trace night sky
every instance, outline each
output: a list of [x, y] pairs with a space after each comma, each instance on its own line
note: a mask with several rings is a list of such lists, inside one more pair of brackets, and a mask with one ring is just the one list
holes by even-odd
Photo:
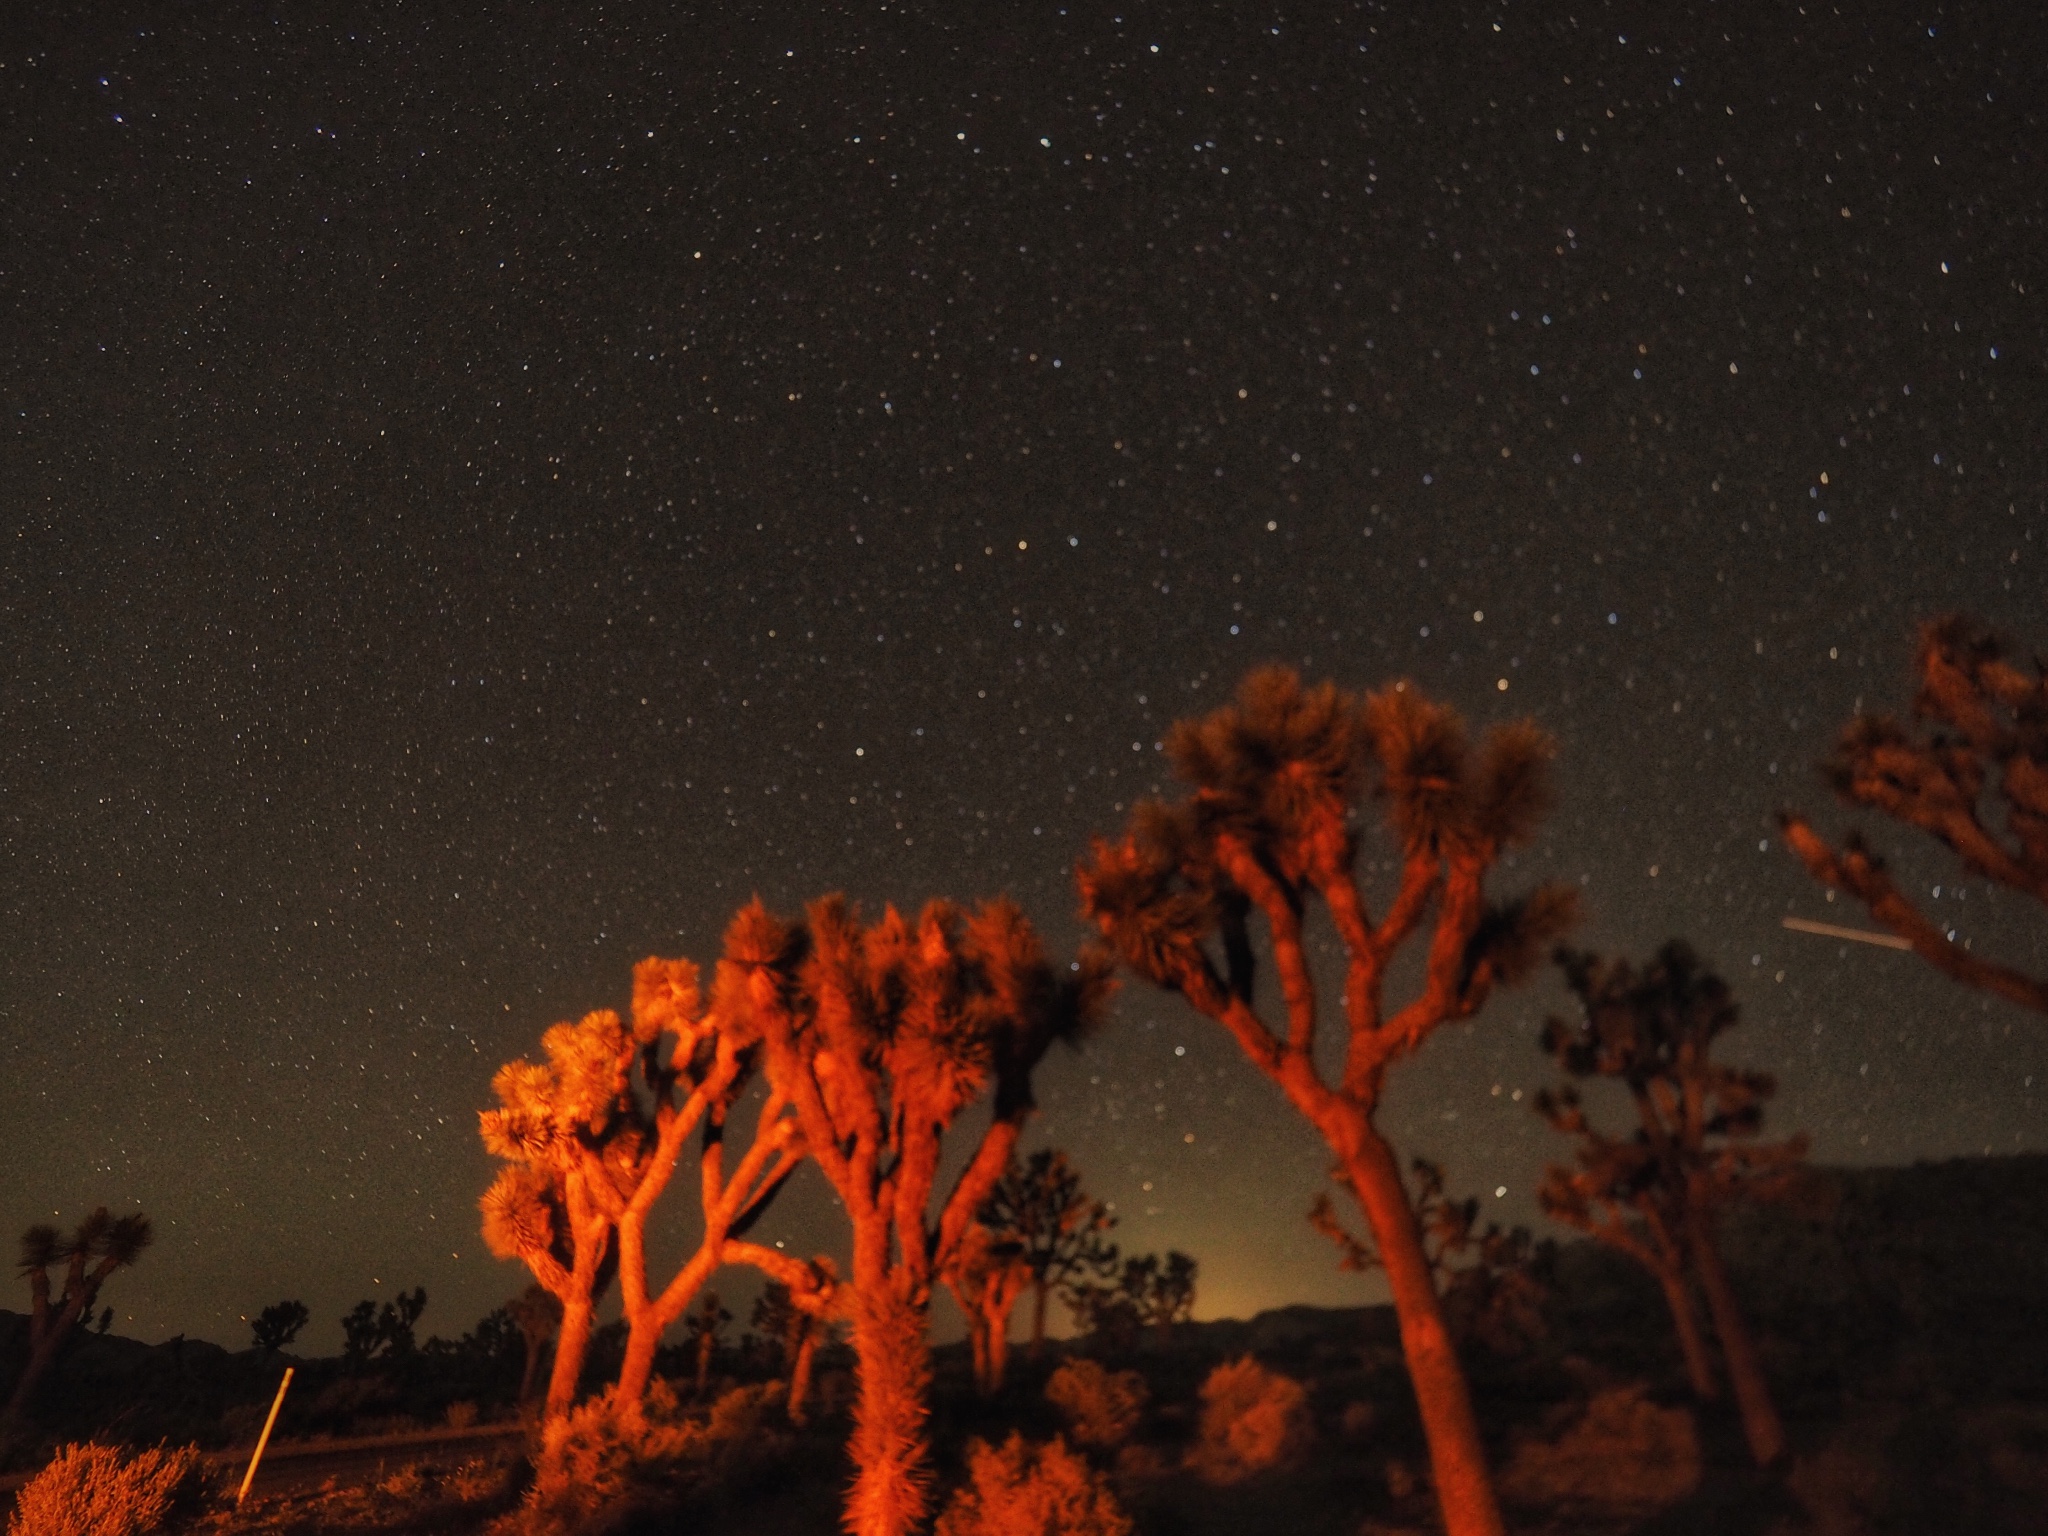
[[[1164, 777], [1167, 724], [1222, 702], [1249, 665], [1277, 659], [1361, 689], [1408, 675], [1482, 724], [1527, 713], [1557, 736], [1557, 811], [1496, 890], [1555, 876], [1583, 884], [1589, 945], [1636, 956], [1683, 934], [1728, 975], [1747, 1011], [1725, 1054], [1780, 1075], [1773, 1126], [1810, 1129], [1821, 1162], [1874, 1163], [2048, 1147], [2048, 1028], [1897, 953], [1784, 932], [1785, 913], [1847, 921], [1776, 842], [1774, 811], [1795, 804], [1846, 827], [1812, 769], [1857, 705], [1904, 707], [1914, 623], [1959, 608], [2048, 646], [2046, 27], [2032, 4], [1250, 6], [341, 6], [278, 1], [230, 6], [90, 5], [70, 21], [0, 22], [0, 1116], [7, 1152], [0, 1235], [107, 1204], [156, 1218], [159, 1245], [107, 1289], [122, 1333], [249, 1342], [242, 1315], [299, 1296], [326, 1350], [355, 1299], [425, 1284], [423, 1331], [458, 1333], [526, 1282], [477, 1237], [490, 1074], [559, 1018], [628, 1001], [631, 963], [651, 951], [712, 961], [727, 916], [755, 891], [781, 911], [838, 888], [870, 904], [1013, 893], [1061, 950], [1078, 943], [1072, 861]], [[1302, 1219], [1329, 1159], [1217, 1029], [1134, 979], [1096, 1042], [1047, 1066], [1031, 1141], [1069, 1148], [1134, 1251], [1186, 1248], [1202, 1261], [1201, 1317], [1379, 1298]], [[1535, 1035], [1563, 992], [1548, 976], [1441, 1036], [1398, 1077], [1381, 1123], [1504, 1221], [1535, 1221], [1534, 1178], [1564, 1147], [1528, 1109], [1550, 1072]], [[1934, 910], [2011, 961], [2048, 965], [2043, 915], [1874, 826]], [[808, 1172], [763, 1230], [800, 1248], [840, 1240], [821, 1182]]]

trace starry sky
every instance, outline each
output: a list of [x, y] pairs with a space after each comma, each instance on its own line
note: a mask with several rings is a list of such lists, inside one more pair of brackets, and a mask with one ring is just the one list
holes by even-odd
[[[314, 1308], [304, 1346], [332, 1350], [352, 1301], [424, 1283], [427, 1331], [459, 1332], [525, 1281], [482, 1249], [473, 1204], [492, 1174], [474, 1127], [493, 1071], [556, 1019], [627, 1002], [631, 963], [651, 951], [712, 960], [727, 915], [755, 891], [783, 911], [839, 888], [870, 904], [1013, 893], [1060, 949], [1078, 943], [1072, 861], [1166, 779], [1162, 736], [1273, 659], [1360, 689], [1407, 675], [1479, 724], [1530, 714], [1558, 738], [1556, 812], [1495, 888], [1560, 877], [1583, 886], [1586, 944], [1635, 956], [1682, 934], [1729, 976], [1747, 1012], [1726, 1053], [1779, 1074], [1772, 1120], [1839, 1164], [2043, 1148], [2048, 1030], [1896, 953], [1784, 932], [1786, 913], [1842, 920], [1774, 838], [1786, 804], [1846, 827], [1812, 769], [1857, 706], [1903, 706], [1915, 622], [1960, 608], [2047, 645], [2044, 23], [2032, 5], [1664, 3], [805, 5], [526, 7], [272, 3], [197, 9], [110, 3], [0, 25], [0, 1090], [6, 1231], [106, 1204], [156, 1218], [159, 1245], [107, 1290], [124, 1333], [248, 1342], [242, 1316], [287, 1295]], [[1184, 1248], [1202, 1261], [1201, 1316], [1379, 1298], [1302, 1220], [1328, 1157], [1214, 1027], [1133, 981], [1098, 1040], [1048, 1063], [1032, 1138], [1069, 1148], [1132, 1251]], [[1503, 1221], [1538, 1222], [1531, 1186], [1559, 1145], [1526, 1101], [1551, 1076], [1535, 1035], [1563, 992], [1547, 977], [1441, 1036], [1397, 1077], [1382, 1124]], [[2048, 963], [2041, 917], [1881, 827], [1879, 840], [1942, 915], [2010, 960]], [[823, 1183], [806, 1175], [766, 1226], [795, 1247], [838, 1241]]]

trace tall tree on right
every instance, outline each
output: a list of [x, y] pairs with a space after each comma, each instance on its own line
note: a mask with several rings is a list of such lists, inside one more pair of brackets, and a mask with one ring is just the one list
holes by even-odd
[[[1306, 689], [1291, 669], [1254, 671], [1229, 706], [1174, 726], [1165, 744], [1174, 769], [1192, 791], [1175, 804], [1141, 803], [1121, 840], [1097, 843], [1078, 871], [1083, 908], [1131, 967], [1222, 1026], [1323, 1137], [1336, 1158], [1335, 1178], [1362, 1206], [1388, 1273], [1448, 1536], [1496, 1536], [1503, 1528], [1474, 1413], [1394, 1149], [1375, 1122], [1389, 1073], [1443, 1024], [1476, 1014], [1495, 987], [1530, 972], [1576, 912], [1571, 891], [1547, 885], [1501, 905], [1486, 901], [1485, 880], [1503, 855], [1532, 836], [1543, 812], [1550, 740], [1528, 721], [1495, 727], [1474, 751], [1455, 712], [1404, 681], [1360, 699], [1327, 683]], [[1311, 901], [1322, 902], [1344, 950], [1342, 1071], [1332, 1079], [1318, 1061], [1319, 1000], [1303, 924]], [[1392, 847], [1392, 893], [1375, 921], [1357, 857], [1366, 805], [1377, 800]], [[1262, 1016], [1254, 994], [1253, 916], [1262, 921], [1285, 1012], [1284, 1035]], [[1426, 952], [1419, 988], [1390, 1009], [1385, 995], [1395, 954], [1420, 937]]]
[[[1926, 728], [1904, 725], [1890, 716], [1860, 714], [1845, 727], [1822, 773], [1840, 798], [1921, 830], [1944, 844], [1971, 874], [2048, 904], [2048, 668], [2037, 656], [2028, 670], [2010, 660], [2010, 647], [1977, 620], [1950, 614], [1922, 626], [1914, 666], [1918, 684], [1911, 711]], [[1784, 840], [1816, 879], [1861, 901], [1873, 919], [1909, 944], [1916, 953], [1955, 979], [2039, 1012], [2048, 1012], [2048, 978], [1983, 957], [1955, 938], [1953, 924], [1931, 917], [1903, 893], [1859, 833], [1851, 833], [1838, 851], [1803, 816], [1789, 810], [1779, 817]]]
[[1752, 1454], [1760, 1466], [1774, 1465], [1785, 1452], [1785, 1437], [1759, 1357], [1720, 1257], [1716, 1230], [1719, 1214], [1735, 1201], [1779, 1199], [1790, 1193], [1808, 1145], [1804, 1134], [1776, 1143], [1759, 1142], [1764, 1103], [1775, 1090], [1771, 1076], [1712, 1061], [1712, 1042], [1740, 1019], [1726, 984], [1682, 942], [1670, 941], [1642, 968], [1561, 947], [1556, 958], [1580, 1006], [1580, 1020], [1548, 1018], [1542, 1045], [1574, 1079], [1607, 1078], [1626, 1088], [1639, 1124], [1623, 1138], [1606, 1135], [1592, 1125], [1574, 1086], [1540, 1092], [1535, 1107], [1554, 1127], [1578, 1140], [1576, 1167], [1550, 1167], [1539, 1193], [1546, 1211], [1650, 1268], [1664, 1289], [1695, 1391], [1710, 1398], [1716, 1387], [1690, 1294], [1688, 1272], [1705, 1295]]

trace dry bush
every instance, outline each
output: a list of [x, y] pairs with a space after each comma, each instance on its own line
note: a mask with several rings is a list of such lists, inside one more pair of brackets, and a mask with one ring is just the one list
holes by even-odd
[[1107, 1481], [1059, 1438], [1035, 1448], [1014, 1432], [999, 1451], [979, 1439], [970, 1444], [967, 1483], [958, 1490], [937, 1523], [936, 1536], [1130, 1536], [1134, 1526], [1117, 1501]]
[[1678, 1501], [1695, 1490], [1701, 1475], [1701, 1453], [1692, 1415], [1683, 1408], [1659, 1408], [1640, 1385], [1609, 1388], [1592, 1396], [1582, 1415], [1555, 1439], [1525, 1438], [1516, 1448], [1500, 1479], [1501, 1492], [1509, 1501], [1532, 1508], [1587, 1504], [1626, 1510], [1652, 1510]]
[[150, 1449], [130, 1454], [116, 1447], [93, 1444], [72, 1444], [62, 1447], [48, 1465], [19, 1491], [6, 1536], [142, 1536], [160, 1530], [175, 1509], [200, 1497], [203, 1473], [196, 1447]]
[[1074, 1440], [1082, 1445], [1108, 1450], [1123, 1444], [1137, 1428], [1150, 1396], [1143, 1378], [1135, 1371], [1111, 1372], [1093, 1359], [1075, 1358], [1060, 1365], [1046, 1385], [1045, 1396], [1065, 1417]]
[[738, 1388], [721, 1396], [704, 1416], [688, 1413], [667, 1381], [655, 1380], [638, 1406], [619, 1407], [610, 1391], [545, 1424], [536, 1476], [521, 1517], [522, 1529], [535, 1535], [576, 1529], [607, 1507], [629, 1504], [641, 1489], [681, 1475], [704, 1475], [727, 1470], [775, 1442], [770, 1419], [784, 1389], [780, 1382]]
[[1305, 1388], [1293, 1379], [1262, 1366], [1253, 1356], [1218, 1365], [1201, 1386], [1202, 1409], [1197, 1443], [1189, 1455], [1189, 1464], [1205, 1481], [1224, 1486], [1265, 1471], [1284, 1468], [1298, 1463], [1313, 1442], [1314, 1428]]
[[391, 1500], [402, 1503], [410, 1503], [418, 1498], [425, 1489], [425, 1477], [420, 1467], [415, 1463], [407, 1463], [390, 1474], [377, 1484], [377, 1491]]

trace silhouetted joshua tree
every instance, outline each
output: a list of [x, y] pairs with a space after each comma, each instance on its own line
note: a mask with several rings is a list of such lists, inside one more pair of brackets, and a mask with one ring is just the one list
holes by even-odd
[[253, 1347], [269, 1354], [275, 1354], [290, 1344], [310, 1320], [310, 1313], [304, 1303], [296, 1300], [286, 1300], [264, 1308], [252, 1322]]
[[[115, 1218], [102, 1206], [83, 1219], [68, 1239], [52, 1226], [36, 1224], [22, 1234], [18, 1272], [29, 1281], [32, 1302], [26, 1362], [0, 1418], [0, 1439], [10, 1435], [19, 1423], [35, 1391], [75, 1327], [91, 1312], [107, 1279], [119, 1268], [132, 1266], [153, 1240], [153, 1227], [147, 1215], [135, 1213]], [[63, 1285], [53, 1299], [50, 1270], [63, 1265]]]
[[812, 1262], [824, 1269], [825, 1286], [804, 1293], [771, 1278], [757, 1298], [751, 1317], [751, 1325], [776, 1344], [783, 1368], [790, 1375], [785, 1408], [791, 1422], [800, 1426], [807, 1422], [807, 1403], [815, 1352], [828, 1331], [829, 1300], [836, 1292], [836, 1272], [828, 1259], [820, 1258]]
[[523, 1346], [523, 1362], [521, 1378], [516, 1401], [523, 1406], [531, 1396], [539, 1364], [547, 1344], [556, 1338], [564, 1311], [560, 1298], [539, 1284], [533, 1284], [507, 1304], [503, 1310], [520, 1333]]
[[[1324, 1138], [1336, 1158], [1335, 1178], [1358, 1199], [1384, 1258], [1449, 1536], [1494, 1536], [1503, 1529], [1463, 1371], [1445, 1323], [1396, 1154], [1374, 1122], [1388, 1072], [1446, 1022], [1474, 1015], [1496, 985], [1527, 973], [1575, 913], [1572, 893], [1552, 886], [1499, 906], [1485, 902], [1485, 877], [1505, 852], [1530, 838], [1543, 810], [1548, 738], [1529, 722], [1493, 728], [1474, 752], [1455, 713], [1402, 682], [1360, 700], [1328, 684], [1306, 689], [1290, 669], [1252, 672], [1231, 705], [1171, 729], [1166, 746], [1175, 771], [1193, 790], [1177, 804], [1141, 803], [1122, 841], [1096, 844], [1078, 873], [1084, 909], [1134, 969], [1222, 1025]], [[1345, 951], [1342, 1027], [1347, 1037], [1341, 1076], [1325, 1079], [1315, 1044], [1322, 1013], [1302, 926], [1311, 900], [1322, 901]], [[1397, 853], [1395, 890], [1375, 923], [1358, 871], [1359, 812], [1368, 796], [1378, 801]], [[1254, 1003], [1251, 917], [1263, 920], [1287, 1020], [1283, 1037]], [[1419, 991], [1388, 1013], [1384, 992], [1395, 953], [1421, 935], [1427, 952]]]
[[1084, 1194], [1078, 1172], [1059, 1149], [1040, 1149], [1020, 1165], [1014, 1162], [991, 1194], [979, 1218], [1000, 1241], [1015, 1244], [1034, 1291], [1031, 1338], [1034, 1354], [1042, 1348], [1049, 1297], [1096, 1284], [1115, 1275], [1119, 1250], [1106, 1236], [1117, 1223], [1105, 1204]]
[[[2048, 669], [2038, 657], [2028, 671], [2008, 660], [2008, 647], [1975, 619], [1952, 614], [1922, 626], [1915, 663], [1918, 684], [1912, 714], [1932, 727], [1922, 732], [1886, 716], [1859, 715], [1844, 729], [1822, 773], [1840, 798], [1922, 830], [1946, 845], [1971, 873], [2048, 904]], [[2048, 979], [1984, 958], [1956, 939], [1954, 923], [1928, 916], [1898, 888], [1879, 856], [1853, 831], [1838, 852], [1798, 813], [1784, 812], [1779, 819], [1785, 841], [1816, 879], [1863, 902], [1872, 917], [1950, 977], [2037, 1011], [2048, 1012]], [[1995, 799], [1987, 809], [1985, 796], [1995, 778]]]
[[412, 1354], [416, 1348], [414, 1326], [425, 1309], [427, 1298], [424, 1287], [416, 1287], [412, 1293], [400, 1292], [393, 1301], [386, 1301], [381, 1308], [373, 1300], [361, 1300], [341, 1320], [344, 1336], [344, 1359], [352, 1370], [360, 1370], [375, 1360], [396, 1360]]
[[[1416, 1190], [1414, 1206], [1427, 1260], [1453, 1332], [1461, 1340], [1479, 1343], [1500, 1356], [1517, 1356], [1547, 1331], [1542, 1311], [1546, 1293], [1535, 1273], [1539, 1250], [1527, 1228], [1502, 1229], [1496, 1222], [1478, 1228], [1478, 1198], [1447, 1199], [1442, 1166], [1419, 1156], [1411, 1164]], [[1309, 1221], [1340, 1248], [1342, 1269], [1361, 1273], [1385, 1268], [1376, 1246], [1345, 1229], [1326, 1192], [1319, 1192], [1309, 1210]]]
[[616, 1269], [615, 1215], [621, 1203], [617, 1182], [638, 1153], [639, 1128], [621, 1106], [637, 1043], [612, 1011], [602, 1011], [552, 1026], [543, 1036], [544, 1063], [518, 1060], [501, 1067], [492, 1083], [501, 1107], [479, 1114], [484, 1146], [507, 1163], [480, 1201], [483, 1236], [495, 1256], [520, 1260], [563, 1306], [545, 1411], [553, 1419], [572, 1407], [590, 1338], [593, 1307]]
[[1557, 1129], [1578, 1139], [1577, 1167], [1551, 1166], [1538, 1193], [1547, 1212], [1638, 1261], [1655, 1275], [1665, 1293], [1695, 1392], [1710, 1399], [1716, 1386], [1686, 1277], [1689, 1271], [1704, 1292], [1753, 1457], [1767, 1467], [1783, 1456], [1786, 1440], [1757, 1353], [1719, 1256], [1717, 1214], [1732, 1201], [1781, 1198], [1790, 1191], [1807, 1144], [1803, 1134], [1773, 1145], [1755, 1141], [1774, 1082], [1767, 1074], [1722, 1065], [1711, 1060], [1712, 1042], [1740, 1019], [1726, 985], [1681, 942], [1671, 941], [1639, 972], [1625, 962], [1560, 948], [1557, 957], [1583, 1014], [1577, 1024], [1553, 1016], [1546, 1021], [1542, 1044], [1574, 1078], [1603, 1077], [1619, 1081], [1629, 1092], [1639, 1123], [1626, 1137], [1609, 1137], [1593, 1127], [1574, 1087], [1539, 1092], [1534, 1107]]
[[1185, 1253], [1170, 1250], [1163, 1262], [1157, 1254], [1126, 1256], [1112, 1283], [1073, 1287], [1070, 1302], [1077, 1324], [1114, 1352], [1134, 1350], [1145, 1327], [1155, 1328], [1163, 1342], [1170, 1339], [1175, 1325], [1190, 1318], [1196, 1297], [1197, 1261]]
[[[857, 1536], [901, 1536], [920, 1527], [929, 1503], [927, 1322], [932, 1285], [946, 1272], [1013, 1153], [1022, 1124], [1032, 1110], [1031, 1073], [1054, 1040], [1075, 1038], [1095, 1019], [1110, 982], [1108, 962], [1092, 954], [1056, 971], [1021, 912], [1006, 901], [991, 902], [968, 918], [946, 903], [932, 903], [911, 923], [892, 908], [871, 928], [839, 897], [813, 903], [802, 926], [780, 924], [756, 901], [728, 928], [718, 1007], [726, 1008], [724, 972], [730, 966], [767, 1050], [768, 1081], [800, 1115], [808, 1150], [838, 1194], [852, 1227], [851, 1313], [859, 1373], [846, 1527]], [[948, 1190], [933, 1208], [945, 1133], [966, 1108], [992, 1087], [991, 1120]]]

